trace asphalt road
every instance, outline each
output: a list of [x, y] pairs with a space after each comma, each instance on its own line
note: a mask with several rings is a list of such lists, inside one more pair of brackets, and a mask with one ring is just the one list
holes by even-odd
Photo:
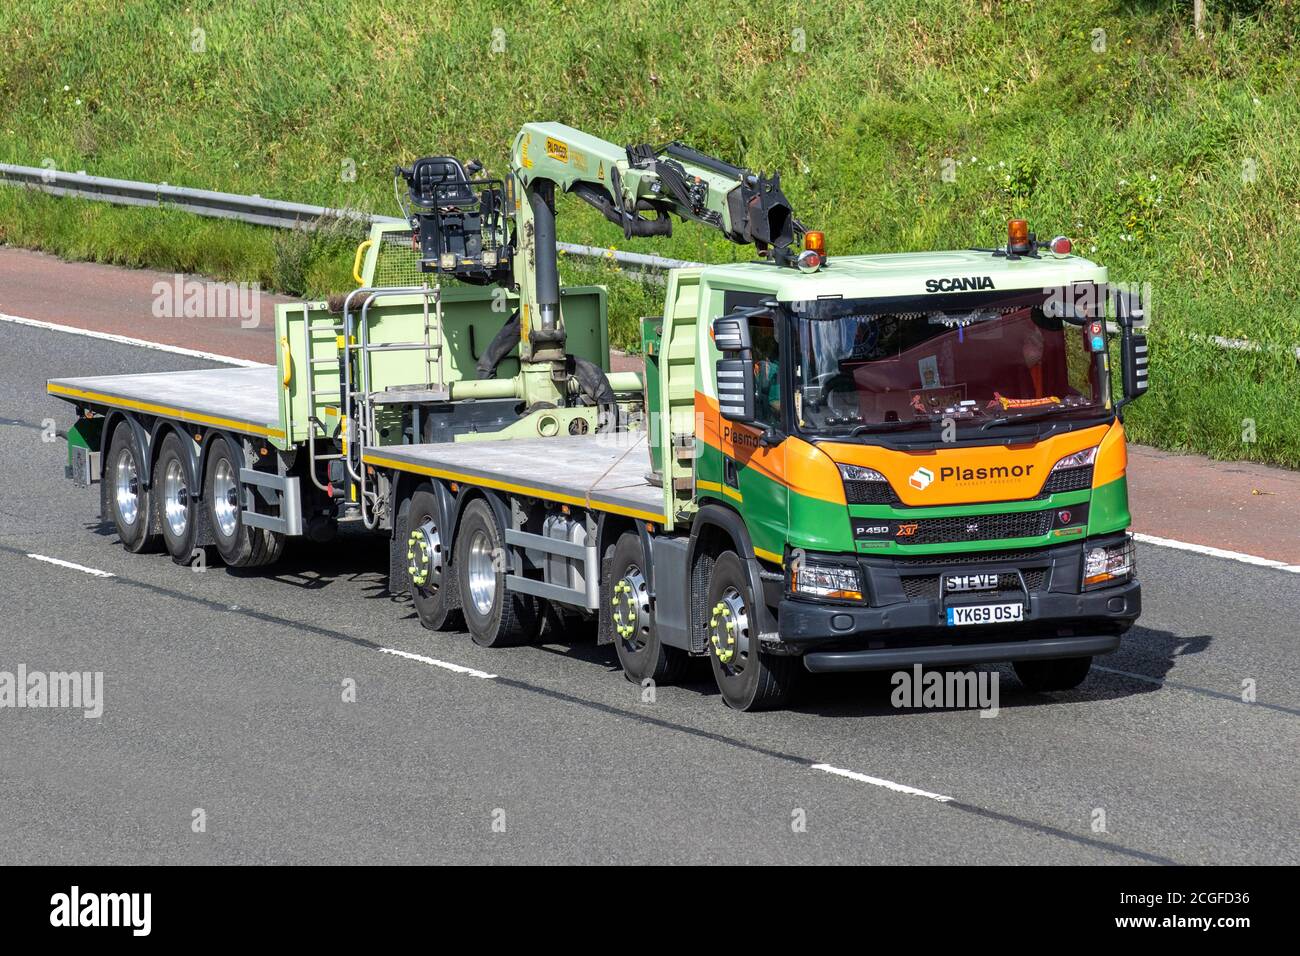
[[[290, 546], [280, 567], [258, 574], [180, 568], [164, 556], [130, 556], [98, 525], [96, 495], [63, 481], [64, 443], [42, 441], [43, 420], [67, 424], [71, 407], [43, 395], [47, 377], [200, 367], [176, 356], [20, 326], [6, 326], [0, 379], [0, 671], [103, 671], [105, 709], [97, 720], [69, 710], [0, 708], [0, 863], [341, 862], [1300, 863], [1300, 656], [1296, 644], [1300, 575], [1157, 547], [1138, 548], [1145, 609], [1141, 623], [1078, 691], [1033, 696], [1001, 669], [1000, 713], [895, 709], [881, 674], [807, 678], [790, 711], [738, 714], [722, 705], [705, 671], [683, 687], [660, 688], [653, 704], [621, 676], [612, 651], [560, 634], [543, 646], [497, 651], [478, 648], [464, 634], [431, 634], [384, 591], [384, 541], [347, 534], [328, 547]], [[110, 573], [103, 578], [29, 557], [30, 552]], [[475, 669], [488, 677], [446, 669], [392, 651]], [[820, 763], [876, 779], [872, 782], [815, 769]], [[1241, 701], [1242, 681], [1256, 681], [1257, 702]], [[194, 810], [204, 810], [204, 832], [193, 831]], [[355, 682], [356, 702], [343, 701], [347, 681]]]

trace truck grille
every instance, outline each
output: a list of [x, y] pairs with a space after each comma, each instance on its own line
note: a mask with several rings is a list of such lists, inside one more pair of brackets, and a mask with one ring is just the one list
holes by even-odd
[[[923, 575], [903, 576], [901, 580], [904, 591], [909, 600], [938, 600], [940, 591], [939, 584], [940, 576], [933, 574]], [[1004, 573], [999, 576], [998, 591], [971, 592], [975, 596], [988, 597], [1005, 592], [1021, 593], [1019, 576], [1013, 573]], [[1023, 570], [1025, 586], [1030, 592], [1042, 590], [1047, 574], [1047, 568], [1036, 568]]]
[[1055, 511], [1044, 511], [920, 519], [906, 524], [915, 526], [915, 532], [909, 535], [899, 535], [895, 540], [904, 545], [914, 545], [957, 542], [966, 542], [1042, 536], [1050, 532]]
[[1092, 485], [1093, 471], [1093, 465], [1085, 465], [1072, 468], [1063, 469], [1051, 473], [1040, 492], [1034, 500], [1044, 499], [1053, 494], [1069, 492], [1089, 489]]
[[1015, 563], [1043, 559], [1044, 553], [1037, 549], [995, 551], [961, 555], [937, 555], [898, 557], [891, 560], [904, 574], [909, 569], [913, 568], [942, 565]]
[[901, 502], [888, 481], [866, 481], [844, 480], [846, 499], [849, 504], [868, 504], [901, 505]]

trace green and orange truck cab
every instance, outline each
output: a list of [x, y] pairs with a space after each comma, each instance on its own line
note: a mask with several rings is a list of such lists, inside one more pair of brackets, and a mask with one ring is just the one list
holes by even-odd
[[[835, 258], [813, 275], [750, 264], [674, 272], [662, 323], [645, 326], [650, 403], [669, 425], [652, 431], [653, 462], [673, 472], [665, 481], [670, 511], [694, 510], [693, 535], [701, 522], [727, 524], [750, 567], [751, 590], [760, 595], [757, 634], [766, 653], [798, 655], [812, 672], [1009, 661], [1081, 662], [1114, 649], [1140, 612], [1127, 501], [1125, 441], [1105, 338], [1106, 271], [1078, 257], [995, 257], [981, 251]], [[1121, 328], [1129, 399], [1145, 390], [1145, 341], [1124, 312]], [[718, 325], [695, 317], [739, 315], [746, 328], [719, 348]], [[691, 457], [673, 453], [693, 440]]]

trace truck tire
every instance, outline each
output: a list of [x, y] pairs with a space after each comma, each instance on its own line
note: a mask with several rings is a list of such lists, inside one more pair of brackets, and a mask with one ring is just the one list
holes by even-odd
[[681, 676], [689, 657], [684, 650], [665, 646], [659, 639], [653, 618], [644, 550], [637, 534], [625, 533], [619, 537], [608, 566], [610, 572], [602, 590], [608, 601], [609, 625], [618, 658], [627, 680], [639, 684], [648, 679], [657, 684], [671, 683]]
[[1065, 658], [1041, 660], [1023, 660], [1013, 662], [1013, 667], [1017, 676], [1024, 687], [1033, 692], [1059, 691], [1075, 688], [1085, 680], [1090, 670], [1094, 658], [1090, 657]]
[[458, 608], [455, 573], [452, 567], [450, 542], [439, 526], [439, 511], [433, 490], [427, 484], [419, 487], [403, 506], [399, 514], [393, 546], [397, 551], [397, 565], [405, 569], [407, 586], [420, 621], [425, 628], [435, 631], [464, 629], [464, 619]]
[[241, 517], [239, 474], [240, 458], [232, 449], [227, 438], [221, 436], [211, 444], [205, 469], [204, 495], [212, 536], [222, 560], [230, 567], [262, 567], [279, 559], [284, 546], [284, 536], [278, 533], [246, 526]]
[[152, 476], [152, 497], [165, 549], [176, 563], [187, 566], [193, 562], [198, 522], [197, 490], [191, 487], [189, 463], [181, 438], [174, 432], [169, 432], [162, 441]]
[[725, 702], [735, 710], [752, 711], [776, 708], [783, 705], [792, 688], [799, 663], [798, 657], [773, 655], [761, 650], [754, 613], [754, 602], [744, 561], [735, 552], [727, 551], [718, 556], [711, 571], [704, 614], [709, 657], [715, 680]]
[[145, 472], [143, 454], [128, 424], [122, 421], [115, 428], [110, 440], [108, 458], [103, 472], [108, 503], [115, 529], [124, 548], [130, 553], [143, 553], [157, 550], [159, 539], [157, 533], [150, 533], [153, 520], [152, 495], [143, 478]]
[[461, 605], [467, 628], [476, 644], [487, 647], [514, 646], [530, 642], [537, 632], [538, 620], [537, 602], [531, 596], [507, 590], [503, 556], [505, 552], [504, 534], [490, 505], [479, 497], [465, 507], [459, 521], [452, 565], [455, 571]]

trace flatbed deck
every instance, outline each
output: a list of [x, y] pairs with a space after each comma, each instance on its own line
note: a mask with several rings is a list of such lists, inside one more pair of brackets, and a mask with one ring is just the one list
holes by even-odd
[[650, 467], [645, 432], [533, 439], [396, 445], [364, 448], [364, 462], [375, 466], [489, 487], [518, 494], [615, 513], [663, 524], [665, 520], [663, 488], [645, 478]]
[[219, 427], [238, 432], [282, 439], [285, 433], [281, 427], [275, 366], [263, 366], [57, 379], [48, 381], [47, 393], [66, 400], [130, 409], [174, 419]]

